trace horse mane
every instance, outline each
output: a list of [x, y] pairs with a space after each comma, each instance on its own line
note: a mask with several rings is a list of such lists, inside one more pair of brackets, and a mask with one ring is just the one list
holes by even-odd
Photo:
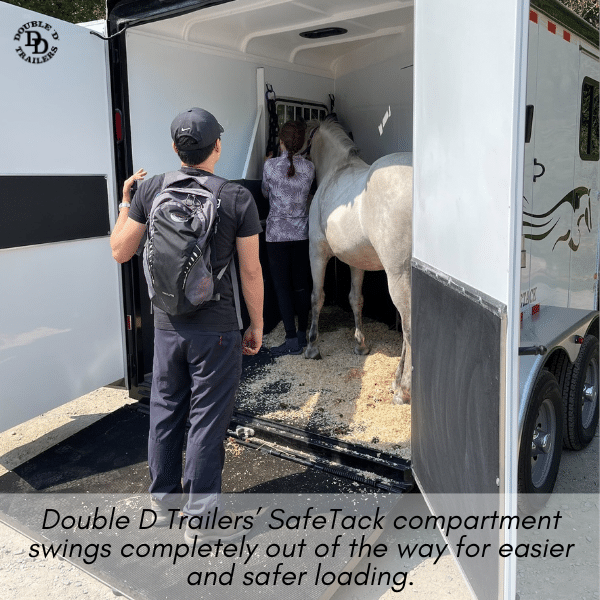
[[340, 123], [330, 118], [327, 118], [322, 121], [312, 120], [307, 123], [307, 134], [310, 135], [311, 130], [318, 128], [323, 133], [344, 152], [348, 159], [358, 156], [359, 150], [355, 143], [348, 135]]

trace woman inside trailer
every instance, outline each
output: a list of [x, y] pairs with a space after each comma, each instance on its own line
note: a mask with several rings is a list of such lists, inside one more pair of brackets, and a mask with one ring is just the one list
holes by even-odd
[[[267, 253], [279, 308], [285, 329], [285, 340], [283, 344], [270, 349], [274, 355], [301, 354], [307, 342], [306, 335], [310, 306], [311, 284], [308, 232], [309, 195], [314, 177], [314, 167], [312, 163], [298, 154], [304, 143], [306, 127], [304, 123], [290, 120], [282, 126], [280, 132], [280, 156], [266, 160], [263, 173], [262, 188], [263, 195], [269, 200], [270, 209], [266, 224]], [[298, 324], [296, 329], [296, 314], [298, 319]]]

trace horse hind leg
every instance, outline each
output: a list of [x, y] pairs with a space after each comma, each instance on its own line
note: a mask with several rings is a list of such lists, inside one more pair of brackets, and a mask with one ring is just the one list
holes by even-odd
[[400, 315], [402, 324], [402, 334], [403, 338], [401, 355], [395, 376], [395, 380], [392, 385], [394, 392], [393, 402], [396, 404], [410, 404], [411, 398], [412, 363], [411, 348], [411, 292], [409, 279], [410, 275], [406, 274], [393, 274], [387, 273], [388, 281], [388, 286], [391, 298]]
[[394, 392], [393, 404], [410, 404], [411, 398], [411, 373], [412, 369], [411, 352], [411, 347], [407, 340], [403, 337], [403, 342], [400, 360], [395, 375], [395, 379], [392, 384], [392, 389]]
[[364, 277], [364, 270], [351, 267], [351, 287], [349, 297], [349, 301], [354, 315], [355, 323], [355, 331], [354, 336], [356, 343], [354, 352], [359, 355], [364, 355], [369, 353], [370, 349], [366, 344], [363, 329], [362, 312], [364, 301], [362, 292], [362, 288]]

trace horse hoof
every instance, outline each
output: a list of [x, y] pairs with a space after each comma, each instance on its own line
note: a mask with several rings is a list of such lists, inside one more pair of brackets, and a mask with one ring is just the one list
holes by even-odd
[[410, 392], [398, 390], [393, 397], [393, 404], [400, 405], [411, 405], [411, 396]]
[[311, 359], [318, 360], [322, 359], [322, 357], [319, 348], [312, 347], [307, 347], [304, 353], [304, 357], [307, 359]]
[[370, 347], [366, 346], [356, 346], [354, 349], [354, 353], [361, 356], [369, 354], [370, 350]]

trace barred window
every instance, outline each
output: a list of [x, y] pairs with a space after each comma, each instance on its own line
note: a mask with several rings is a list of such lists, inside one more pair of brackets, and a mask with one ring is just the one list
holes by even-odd
[[286, 121], [301, 120], [307, 121], [314, 119], [319, 120], [323, 120], [327, 115], [329, 111], [325, 105], [312, 102], [294, 99], [280, 98], [276, 98], [276, 104], [279, 129]]

